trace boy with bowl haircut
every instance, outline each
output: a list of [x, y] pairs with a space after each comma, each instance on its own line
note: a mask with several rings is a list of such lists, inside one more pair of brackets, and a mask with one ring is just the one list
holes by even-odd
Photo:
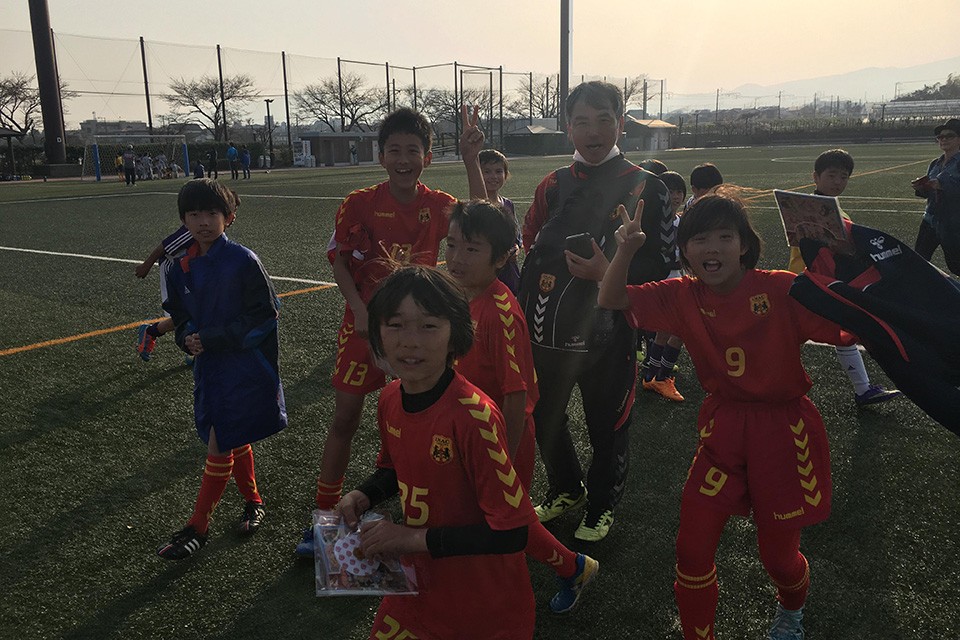
[[[542, 523], [585, 504], [587, 508], [574, 537], [589, 542], [604, 539], [613, 523], [613, 509], [623, 494], [628, 463], [628, 429], [635, 392], [636, 370], [636, 335], [621, 316], [597, 308], [597, 287], [616, 248], [613, 235], [617, 227], [617, 205], [634, 206], [640, 198], [646, 203], [642, 225], [652, 241], [637, 254], [631, 264], [630, 282], [639, 283], [665, 278], [675, 254], [675, 237], [669, 191], [655, 175], [626, 160], [616, 144], [623, 132], [624, 103], [620, 90], [612, 84], [594, 81], [578, 85], [566, 100], [568, 136], [576, 150], [573, 164], [548, 174], [536, 189], [534, 200], [526, 216], [522, 236], [527, 256], [522, 270], [519, 300], [529, 325], [541, 395], [534, 413], [538, 442], [549, 480], [548, 494], [536, 510]], [[593, 455], [584, 486], [581, 466], [567, 426], [566, 408], [575, 384], [580, 388]], [[567, 250], [567, 237], [585, 237], [593, 253]]]
[[278, 370], [278, 348], [277, 325], [279, 303], [268, 275], [256, 255], [244, 246], [229, 240], [223, 232], [233, 221], [240, 201], [234, 192], [214, 180], [205, 178], [189, 181], [181, 189], [177, 200], [180, 218], [195, 240], [184, 256], [173, 264], [168, 274], [168, 297], [163, 306], [170, 314], [175, 327], [176, 343], [194, 359], [194, 416], [198, 435], [207, 445], [206, 466], [192, 517], [183, 529], [173, 534], [171, 541], [157, 550], [163, 559], [178, 560], [190, 556], [206, 544], [211, 516], [232, 476], [246, 501], [238, 531], [250, 535], [260, 528], [264, 515], [263, 501], [257, 487], [251, 443], [277, 433], [288, 425], [284, 397]]

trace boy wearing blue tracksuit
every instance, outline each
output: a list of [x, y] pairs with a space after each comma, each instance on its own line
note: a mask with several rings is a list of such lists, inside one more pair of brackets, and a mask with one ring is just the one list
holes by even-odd
[[228, 239], [223, 231], [234, 219], [239, 199], [233, 191], [208, 178], [185, 183], [178, 197], [179, 216], [196, 241], [182, 258], [173, 265], [168, 276], [168, 299], [163, 307], [170, 313], [176, 328], [176, 343], [194, 358], [194, 410], [197, 433], [208, 446], [205, 470], [193, 514], [185, 528], [175, 533], [170, 542], [157, 550], [164, 559], [184, 559], [206, 544], [211, 515], [232, 476], [246, 501], [239, 527], [240, 533], [255, 533], [264, 518], [263, 501], [256, 486], [251, 443], [283, 430], [287, 423], [283, 392], [278, 373], [277, 317], [279, 304], [268, 275], [254, 252]]

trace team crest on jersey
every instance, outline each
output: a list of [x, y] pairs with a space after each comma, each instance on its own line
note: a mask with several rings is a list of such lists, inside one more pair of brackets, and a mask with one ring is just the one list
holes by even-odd
[[753, 296], [750, 299], [751, 310], [756, 315], [763, 316], [770, 312], [770, 303], [766, 293]]
[[551, 274], [545, 273], [541, 275], [539, 282], [539, 288], [542, 293], [547, 293], [551, 292], [554, 288], [556, 280], [556, 277]]
[[450, 461], [453, 455], [452, 443], [449, 438], [439, 435], [434, 435], [431, 445], [430, 454], [434, 461], [440, 464], [444, 464]]
[[419, 209], [419, 216], [418, 218], [420, 223], [425, 224], [430, 222], [431, 217], [430, 208]]

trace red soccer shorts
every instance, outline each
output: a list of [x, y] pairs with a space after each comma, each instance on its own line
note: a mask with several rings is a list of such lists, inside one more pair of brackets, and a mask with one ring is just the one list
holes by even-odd
[[758, 525], [798, 528], [821, 522], [829, 516], [832, 493], [829, 448], [822, 417], [807, 396], [783, 403], [751, 403], [726, 401], [710, 396], [704, 401], [698, 420], [700, 443], [690, 469], [682, 497], [683, 501], [695, 501], [722, 512], [746, 516], [751, 512]]
[[352, 312], [348, 308], [337, 334], [337, 351], [336, 362], [331, 381], [333, 387], [338, 390], [357, 395], [365, 395], [384, 387], [386, 380], [385, 373], [376, 364], [368, 341], [356, 334]]

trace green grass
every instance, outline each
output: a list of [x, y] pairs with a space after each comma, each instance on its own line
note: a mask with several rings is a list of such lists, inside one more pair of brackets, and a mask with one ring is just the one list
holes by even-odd
[[[154, 551], [191, 513], [205, 453], [193, 430], [190, 373], [169, 337], [160, 340], [153, 362], [136, 359], [132, 328], [0, 356], [0, 478], [8, 511], [0, 551], [0, 636], [31, 638], [366, 638], [378, 603], [375, 598], [317, 599], [313, 592], [313, 564], [295, 561], [291, 552], [308, 517], [323, 437], [334, 406], [328, 378], [342, 302], [334, 288], [284, 296], [281, 323], [281, 363], [291, 427], [255, 447], [259, 483], [269, 504], [265, 530], [246, 542], [231, 532], [243, 504], [232, 486], [218, 509], [209, 545], [194, 559], [172, 565], [156, 558]], [[960, 441], [905, 400], [857, 412], [850, 385], [829, 348], [806, 346], [803, 359], [816, 383], [810, 395], [824, 414], [833, 447], [834, 505], [831, 519], [804, 532], [803, 548], [810, 561], [813, 583], [807, 607], [808, 638], [950, 638], [956, 631], [958, 558]], [[685, 355], [677, 384], [688, 400], [680, 406], [641, 392], [633, 415], [630, 484], [609, 538], [590, 551], [602, 564], [601, 574], [574, 614], [557, 618], [545, 608], [554, 586], [550, 570], [530, 565], [538, 606], [537, 638], [680, 638], [672, 590], [679, 495], [696, 442], [695, 419], [702, 394]], [[175, 196], [179, 181], [138, 184], [59, 182], [0, 185], [0, 246], [140, 260], [177, 224]], [[0, 249], [0, 351], [131, 324], [159, 315], [157, 270], [141, 281], [134, 277], [132, 264]], [[252, 181], [236, 183], [244, 202], [230, 236], [256, 250], [273, 276], [330, 282], [333, 277], [324, 252], [338, 200], [352, 189], [382, 180], [378, 167], [256, 172]], [[927, 144], [851, 146], [858, 168], [841, 203], [854, 219], [913, 242], [924, 202], [912, 197], [908, 182], [922, 173], [934, 150]], [[774, 605], [774, 593], [757, 558], [754, 527], [745, 520], [733, 520], [723, 538], [717, 561], [722, 588], [717, 627], [720, 638], [762, 638]], [[729, 181], [760, 189], [809, 187], [813, 160], [822, 147], [666, 151], [659, 158], [686, 177], [697, 163], [715, 161]], [[504, 192], [525, 209], [539, 180], [565, 158], [530, 158], [511, 161], [512, 178]], [[768, 244], [760, 266], [780, 268], [788, 256], [771, 196], [753, 200], [755, 222]], [[346, 483], [352, 487], [371, 471], [378, 443], [370, 401]], [[463, 195], [466, 188], [460, 164], [438, 162], [423, 174], [426, 184]], [[549, 525], [561, 540], [572, 545], [576, 516]], [[571, 412], [584, 458], [589, 455], [581, 412]], [[284, 295], [313, 285], [278, 279], [276, 289]], [[890, 384], [870, 358], [866, 358], [873, 381]], [[532, 493], [540, 497], [544, 489], [540, 472]]]

